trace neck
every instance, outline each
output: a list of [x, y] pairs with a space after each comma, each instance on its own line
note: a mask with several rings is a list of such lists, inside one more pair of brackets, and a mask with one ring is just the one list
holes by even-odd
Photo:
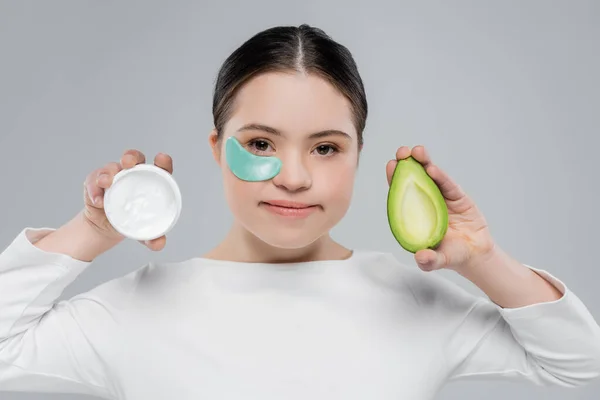
[[213, 249], [203, 256], [205, 258], [230, 261], [260, 263], [291, 263], [326, 260], [345, 259], [351, 257], [352, 251], [344, 247], [332, 239], [329, 234], [325, 234], [307, 246], [300, 248], [287, 249], [272, 246], [257, 237], [243, 227], [236, 223], [232, 227], [222, 242]]

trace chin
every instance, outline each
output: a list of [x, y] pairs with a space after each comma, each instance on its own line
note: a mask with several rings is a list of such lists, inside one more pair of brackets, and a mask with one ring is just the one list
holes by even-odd
[[265, 243], [273, 247], [291, 250], [304, 248], [315, 242], [327, 232], [311, 232], [310, 229], [302, 228], [276, 229], [263, 226], [259, 229], [251, 231], [255, 236]]

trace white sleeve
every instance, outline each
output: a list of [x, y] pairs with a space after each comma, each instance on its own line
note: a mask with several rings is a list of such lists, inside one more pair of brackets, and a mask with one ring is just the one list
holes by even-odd
[[117, 397], [105, 360], [106, 348], [110, 348], [110, 330], [114, 328], [109, 307], [86, 295], [76, 296], [70, 300], [56, 301], [64, 289], [76, 279], [91, 263], [74, 259], [64, 254], [45, 252], [32, 244], [54, 230], [50, 228], [25, 228], [0, 255], [0, 391], [14, 391], [87, 394], [109, 399]]
[[557, 300], [515, 308], [503, 308], [486, 298], [478, 298], [474, 301], [465, 296], [455, 304], [458, 311], [450, 311], [451, 315], [461, 315], [449, 333], [446, 358], [450, 369], [449, 380], [466, 379], [524, 379], [541, 386], [554, 385], [574, 387], [589, 383], [600, 376], [600, 327], [581, 300], [561, 281], [546, 271], [525, 265], [554, 285], [563, 295]]

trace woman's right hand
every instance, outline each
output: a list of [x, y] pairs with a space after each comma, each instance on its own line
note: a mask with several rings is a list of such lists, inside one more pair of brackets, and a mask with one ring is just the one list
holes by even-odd
[[[137, 150], [128, 150], [123, 155], [119, 163], [115, 162], [109, 163], [102, 167], [91, 172], [86, 178], [84, 184], [84, 203], [85, 205], [83, 213], [85, 220], [102, 236], [111, 241], [118, 241], [125, 238], [118, 232], [117, 232], [107, 219], [104, 209], [104, 193], [111, 185], [116, 174], [123, 169], [127, 169], [146, 162], [144, 154]], [[154, 164], [172, 174], [173, 172], [173, 160], [168, 154], [160, 153], [154, 158]], [[166, 236], [161, 237], [150, 241], [138, 241], [150, 249], [155, 251], [162, 250], [166, 243]]]

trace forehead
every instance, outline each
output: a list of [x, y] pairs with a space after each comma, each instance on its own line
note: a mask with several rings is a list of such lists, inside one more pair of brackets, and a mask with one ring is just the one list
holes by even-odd
[[230, 120], [228, 124], [231, 129], [235, 130], [247, 123], [257, 123], [267, 125], [283, 131], [289, 134], [305, 135], [315, 132], [331, 129], [338, 129], [356, 138], [356, 133], [353, 121], [351, 105], [347, 98], [332, 85], [323, 78], [310, 74], [273, 72], [259, 75], [246, 83], [236, 95], [234, 109]]

